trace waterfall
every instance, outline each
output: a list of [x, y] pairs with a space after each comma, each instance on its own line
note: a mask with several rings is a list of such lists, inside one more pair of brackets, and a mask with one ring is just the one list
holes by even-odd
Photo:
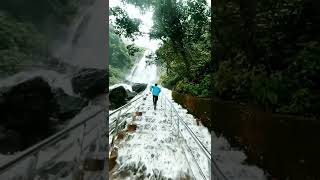
[[[107, 16], [106, 5], [104, 1], [100, 0], [93, 0], [92, 3], [88, 4], [82, 8], [70, 27], [67, 29], [67, 33], [66, 37], [62, 39], [58, 39], [52, 44], [51, 49], [53, 55], [63, 61], [76, 66], [83, 67], [89, 67], [102, 69], [106, 69], [108, 64], [106, 57], [108, 57], [107, 51], [107, 21], [106, 23]], [[82, 0], [87, 1], [89, 0]]]
[[136, 83], [147, 83], [145, 84], [155, 83], [159, 80], [157, 71], [157, 67], [154, 64], [148, 65], [146, 61], [147, 61], [146, 54], [147, 56], [150, 52], [150, 50], [146, 50], [143, 56], [139, 61], [137, 64], [135, 64], [130, 74], [126, 79], [131, 82]]

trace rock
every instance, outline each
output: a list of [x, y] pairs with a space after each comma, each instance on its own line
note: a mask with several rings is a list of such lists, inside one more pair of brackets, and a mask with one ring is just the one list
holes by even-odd
[[71, 80], [74, 92], [80, 94], [80, 96], [85, 97], [91, 99], [97, 96], [108, 92], [108, 87], [109, 83], [108, 74], [107, 70], [90, 68], [83, 68], [76, 73]]
[[21, 82], [10, 87], [7, 87], [1, 90], [1, 96], [0, 109], [1, 119], [0, 124], [6, 128], [14, 131], [18, 133], [22, 138], [22, 144], [24, 148], [36, 142], [36, 139], [41, 139], [48, 136], [52, 130], [49, 126], [49, 118], [52, 113], [53, 107], [53, 96], [50, 85], [40, 77], [35, 77], [22, 82]]
[[127, 96], [127, 100], [131, 100], [133, 98], [137, 95], [137, 92], [128, 90], [127, 88], [126, 90]]
[[136, 83], [132, 85], [132, 90], [138, 93], [139, 93], [145, 90], [147, 86], [147, 84], [141, 83]]
[[8, 88], [4, 91], [2, 91], [2, 98], [1, 102], [0, 109], [2, 116], [2, 122], [6, 124], [6, 127], [13, 128], [19, 130], [25, 131], [28, 127], [33, 128], [38, 125], [43, 128], [47, 126], [46, 122], [50, 116], [47, 116], [51, 113], [52, 105], [53, 96], [50, 85], [40, 77], [35, 77], [25, 81]]
[[[66, 94], [62, 88], [54, 89], [40, 76], [33, 77], [0, 89], [0, 112], [1, 116], [0, 121], [0, 153], [6, 153], [6, 151], [16, 151], [23, 150], [35, 144], [56, 132], [58, 126], [62, 124], [61, 122], [71, 118], [81, 111], [82, 108], [88, 104], [87, 100], [80, 97], [76, 97]], [[3, 136], [3, 132], [5, 132], [5, 136]]]
[[55, 112], [54, 117], [60, 120], [60, 121], [64, 121], [68, 119], [72, 118], [76, 115], [88, 104], [88, 100], [84, 99], [80, 97], [71, 96], [65, 93], [62, 88], [56, 88], [58, 89], [53, 89], [54, 98], [56, 102]]
[[109, 100], [111, 104], [110, 108], [113, 109], [115, 109], [121, 107], [121, 106], [126, 104], [128, 95], [126, 89], [122, 86], [120, 86], [115, 88], [111, 90], [110, 91], [109, 96]]
[[4, 129], [2, 133], [0, 131], [0, 134], [2, 134], [0, 138], [0, 153], [6, 154], [10, 153], [10, 154], [15, 152], [21, 149], [22, 147], [22, 136], [18, 132], [11, 130], [4, 131]]

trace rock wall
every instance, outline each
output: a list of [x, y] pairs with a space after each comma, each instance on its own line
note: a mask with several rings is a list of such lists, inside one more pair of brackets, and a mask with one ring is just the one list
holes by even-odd
[[318, 163], [320, 160], [320, 142], [317, 137], [320, 137], [320, 120], [307, 119], [303, 117], [299, 117], [272, 113], [263, 111], [255, 106], [237, 104], [233, 102], [228, 102], [215, 99], [205, 99], [197, 98], [173, 92], [172, 94], [175, 101], [187, 108], [190, 112], [211, 121], [212, 130], [227, 137], [234, 147], [239, 147], [245, 151], [248, 157], [248, 163], [253, 163], [265, 169], [276, 179], [310, 179], [316, 179], [320, 177]]

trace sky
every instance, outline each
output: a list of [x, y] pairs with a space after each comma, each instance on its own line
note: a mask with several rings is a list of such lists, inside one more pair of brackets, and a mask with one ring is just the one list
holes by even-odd
[[[125, 9], [127, 12], [130, 18], [138, 18], [142, 21], [142, 25], [140, 27], [140, 31], [144, 33], [149, 33], [153, 24], [153, 22], [152, 18], [153, 12], [152, 11], [148, 11], [142, 14], [139, 9], [132, 5], [128, 4], [124, 5], [121, 1], [122, 0], [109, 0], [109, 7], [112, 7], [119, 6]], [[146, 36], [138, 36], [136, 40], [134, 42], [137, 46], [143, 47], [149, 49], [154, 52], [160, 45], [161, 40], [150, 40], [148, 35], [144, 35]], [[124, 41], [128, 43], [132, 43], [132, 41], [128, 40], [129, 39], [124, 39]], [[211, 0], [207, 0], [208, 3], [211, 8]]]

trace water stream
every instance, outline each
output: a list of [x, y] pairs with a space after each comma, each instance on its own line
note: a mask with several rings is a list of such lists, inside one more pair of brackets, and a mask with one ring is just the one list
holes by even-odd
[[156, 83], [159, 79], [156, 65], [152, 64], [153, 65], [148, 65], [147, 62], [148, 58], [144, 57], [150, 53], [150, 50], [146, 50], [143, 56], [139, 61], [137, 64], [135, 64], [131, 71], [131, 72], [126, 79], [127, 80], [134, 83], [145, 83], [149, 84], [152, 83]]
[[74, 21], [66, 31], [66, 38], [62, 39], [56, 39], [51, 45], [50, 49], [53, 55], [63, 61], [76, 66], [83, 67], [89, 67], [103, 69], [107, 68], [108, 63], [106, 57], [108, 57], [107, 50], [107, 25], [106, 21], [107, 17], [106, 5], [105, 1], [99, 0], [82, 0], [87, 2], [86, 6], [81, 8], [79, 13]]

